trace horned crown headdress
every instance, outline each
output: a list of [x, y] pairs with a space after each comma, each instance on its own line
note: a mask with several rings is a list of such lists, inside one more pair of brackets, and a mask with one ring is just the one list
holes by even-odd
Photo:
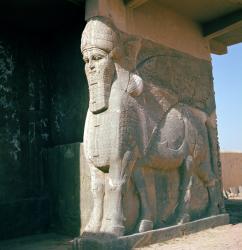
[[119, 35], [116, 29], [112, 23], [110, 21], [103, 17], [95, 17], [88, 21], [82, 35], [81, 44], [81, 52], [83, 53], [84, 50], [95, 47], [103, 50], [107, 52], [111, 51], [118, 45], [119, 41]]

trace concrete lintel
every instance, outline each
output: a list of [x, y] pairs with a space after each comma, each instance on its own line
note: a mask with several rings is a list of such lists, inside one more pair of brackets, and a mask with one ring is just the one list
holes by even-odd
[[150, 0], [124, 0], [124, 2], [128, 7], [133, 8], [133, 9], [138, 7], [148, 1]]
[[242, 10], [239, 10], [225, 16], [221, 17], [209, 22], [202, 24], [203, 34], [206, 38], [211, 39], [215, 37], [217, 37], [224, 34], [236, 29], [240, 27], [242, 27]]
[[219, 226], [225, 225], [229, 223], [229, 218], [228, 214], [222, 214], [213, 216], [201, 219], [191, 222], [180, 225], [177, 225], [168, 227], [135, 234], [121, 237], [118, 238], [112, 235], [103, 233], [88, 233], [85, 235], [74, 239], [72, 243], [72, 250], [84, 249], [93, 249], [108, 250], [112, 249], [121, 250], [130, 250], [136, 247], [140, 247], [161, 242], [193, 233], [195, 233], [207, 229]]
[[219, 55], [222, 55], [227, 54], [228, 50], [227, 52], [227, 46], [224, 44], [218, 41], [214, 38], [214, 39], [209, 40], [209, 45], [211, 53]]

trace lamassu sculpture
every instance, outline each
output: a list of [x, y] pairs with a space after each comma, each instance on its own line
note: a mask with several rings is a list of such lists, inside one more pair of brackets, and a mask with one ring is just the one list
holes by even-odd
[[[116, 29], [114, 25], [107, 19], [100, 17], [95, 17], [88, 22], [82, 36], [81, 49], [85, 63], [85, 70], [88, 82], [89, 92], [89, 107], [86, 119], [84, 138], [84, 152], [90, 168], [93, 200], [93, 209], [89, 221], [84, 231], [112, 233], [119, 236], [136, 231], [142, 232], [153, 229], [156, 224], [155, 217], [148, 198], [152, 193], [153, 182], [147, 183], [145, 169], [154, 169], [154, 171], [176, 171], [180, 177], [178, 205], [174, 213], [176, 223], [184, 223], [191, 219], [190, 210], [191, 192], [193, 188], [193, 180], [195, 176], [199, 178], [207, 190], [208, 198], [208, 207], [206, 215], [219, 214], [216, 179], [213, 171], [211, 158], [212, 158], [208, 135], [209, 116], [204, 112], [181, 102], [177, 96], [169, 90], [142, 79], [138, 72], [136, 58], [141, 46], [141, 40], [130, 39]], [[124, 208], [128, 202], [135, 204], [135, 200], [124, 200], [131, 190], [129, 188], [131, 181], [138, 197], [137, 213], [132, 223], [124, 215], [128, 213]], [[131, 231], [127, 229], [127, 222], [132, 224]]]

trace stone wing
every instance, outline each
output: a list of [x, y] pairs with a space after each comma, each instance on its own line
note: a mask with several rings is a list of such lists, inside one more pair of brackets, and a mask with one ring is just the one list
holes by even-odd
[[145, 42], [141, 47], [137, 56], [136, 70], [143, 80], [145, 84], [153, 84], [157, 89], [161, 88], [166, 90], [170, 93], [178, 98], [179, 102], [185, 103], [201, 110], [205, 112], [209, 115], [215, 110], [215, 103], [213, 91], [212, 69], [210, 63], [205, 60], [196, 58], [184, 53], [178, 52], [176, 50], [152, 45], [151, 42]]

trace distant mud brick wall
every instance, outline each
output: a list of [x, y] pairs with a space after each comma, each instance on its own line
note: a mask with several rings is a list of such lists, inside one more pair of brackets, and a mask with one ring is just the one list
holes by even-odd
[[230, 188], [235, 188], [239, 190], [239, 187], [242, 186], [242, 152], [221, 152], [220, 155], [222, 167], [222, 171], [223, 189], [226, 190], [230, 190]]

